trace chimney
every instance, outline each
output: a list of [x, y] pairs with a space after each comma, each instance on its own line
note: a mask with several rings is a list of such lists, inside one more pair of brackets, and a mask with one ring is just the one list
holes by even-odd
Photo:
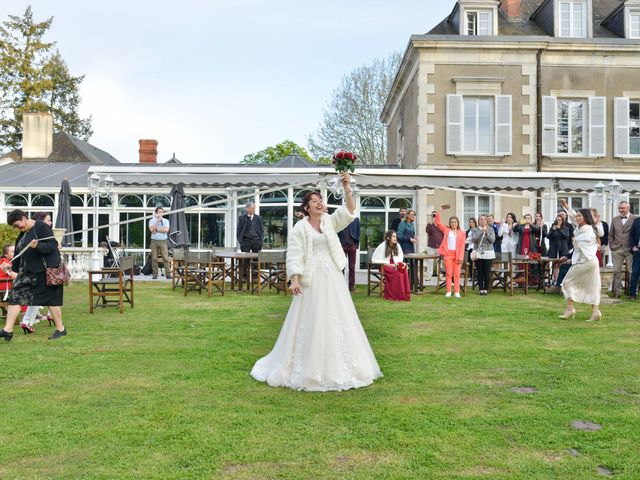
[[49, 157], [52, 152], [53, 132], [53, 125], [51, 113], [45, 112], [38, 113], [23, 113], [22, 152], [22, 159], [45, 159]]
[[149, 139], [140, 139], [139, 142], [140, 147], [139, 150], [139, 163], [149, 164], [150, 163], [157, 164], [157, 153], [158, 155], [157, 146], [158, 144], [157, 140]]
[[520, 21], [521, 17], [521, 0], [501, 0], [501, 4], [500, 8], [506, 17], [508, 22], [516, 22]]

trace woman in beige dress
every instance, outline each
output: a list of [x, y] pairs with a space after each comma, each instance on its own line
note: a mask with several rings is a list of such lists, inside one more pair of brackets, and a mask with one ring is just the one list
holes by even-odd
[[581, 209], [576, 212], [575, 220], [578, 227], [575, 232], [573, 241], [574, 249], [571, 260], [572, 265], [562, 284], [562, 290], [567, 302], [566, 310], [560, 318], [565, 319], [574, 318], [576, 313], [574, 302], [592, 304], [592, 314], [588, 321], [596, 321], [601, 319], [602, 315], [598, 308], [600, 301], [601, 286], [599, 265], [596, 254], [598, 247], [593, 217], [589, 209]]

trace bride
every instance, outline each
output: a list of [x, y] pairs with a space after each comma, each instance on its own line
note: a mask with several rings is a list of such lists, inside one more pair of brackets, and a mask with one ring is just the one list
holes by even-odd
[[349, 173], [343, 173], [341, 179], [345, 189], [346, 207], [340, 207], [331, 215], [324, 213], [324, 204], [319, 192], [309, 192], [304, 196], [301, 207], [306, 217], [295, 225], [289, 239], [287, 258], [287, 268], [291, 283], [290, 288], [294, 297], [273, 350], [266, 356], [257, 361], [250, 374], [257, 380], [266, 382], [272, 386], [283, 386], [299, 390], [314, 391], [328, 391], [343, 390], [366, 386], [382, 375], [359, 319], [342, 273], [347, 261], [336, 233], [351, 223], [354, 219], [355, 205], [349, 186]]

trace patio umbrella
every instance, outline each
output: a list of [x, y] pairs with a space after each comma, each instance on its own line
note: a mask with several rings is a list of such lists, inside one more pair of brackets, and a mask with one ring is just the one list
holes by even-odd
[[169, 215], [170, 228], [169, 233], [169, 242], [168, 240], [169, 249], [173, 249], [175, 247], [188, 247], [190, 244], [189, 232], [185, 213], [184, 211], [176, 212], [174, 211], [185, 208], [184, 196], [185, 196], [183, 185], [184, 184], [180, 183], [173, 186], [170, 195], [172, 200], [171, 207], [171, 211]]
[[64, 178], [61, 184], [58, 201], [58, 210], [55, 222], [55, 228], [64, 228], [66, 231], [61, 243], [63, 247], [69, 247], [73, 246], [73, 236], [69, 234], [74, 230], [73, 225], [70, 201], [70, 196], [71, 192], [70, 185], [67, 178]]

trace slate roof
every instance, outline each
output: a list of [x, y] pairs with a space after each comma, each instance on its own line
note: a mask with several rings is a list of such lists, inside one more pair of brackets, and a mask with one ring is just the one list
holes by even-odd
[[275, 167], [296, 168], [309, 168], [318, 166], [313, 162], [311, 162], [307, 159], [297, 154], [291, 154], [284, 157], [279, 161], [271, 166]]
[[[521, 20], [516, 22], [510, 21], [500, 12], [498, 18], [498, 30], [499, 36], [507, 35], [520, 36], [548, 36], [546, 32], [532, 18], [539, 8], [545, 4], [554, 0], [521, 0]], [[601, 24], [620, 4], [620, 0], [593, 0], [593, 38], [618, 38], [618, 36]], [[458, 2], [455, 2], [454, 8], [451, 14], [428, 32], [427, 35], [459, 35], [450, 20], [451, 16], [455, 14], [458, 7]]]
[[[24, 160], [27, 162], [62, 162], [102, 164], [106, 165], [113, 164], [120, 164], [119, 160], [108, 153], [92, 145], [69, 134], [62, 132], [53, 133], [52, 148], [52, 152], [48, 158]], [[10, 157], [16, 161], [22, 161], [22, 149], [7, 153], [4, 157]]]

